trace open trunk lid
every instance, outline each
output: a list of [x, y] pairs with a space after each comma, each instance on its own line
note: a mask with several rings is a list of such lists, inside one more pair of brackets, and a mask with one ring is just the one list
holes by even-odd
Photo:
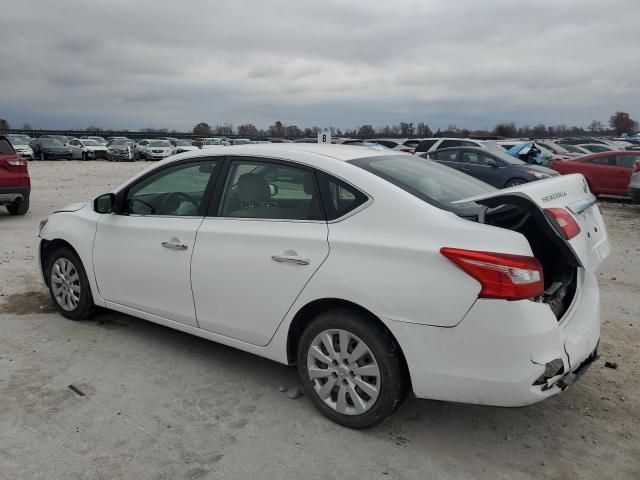
[[[503, 205], [517, 205], [534, 215], [542, 217], [553, 229], [558, 238], [567, 245], [579, 265], [589, 271], [595, 271], [601, 263], [610, 253], [610, 246], [605, 224], [596, 202], [596, 198], [590, 191], [586, 181], [581, 174], [571, 174], [536, 181], [463, 199], [453, 203], [463, 203], [474, 202], [491, 208]], [[580, 233], [567, 241], [552, 224], [545, 214], [547, 209], [563, 209], [569, 212], [580, 228]]]

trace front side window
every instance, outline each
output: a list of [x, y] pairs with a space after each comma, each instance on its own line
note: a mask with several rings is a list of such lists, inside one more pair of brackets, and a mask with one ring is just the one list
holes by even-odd
[[633, 168], [636, 162], [636, 161], [640, 160], [640, 155], [616, 155], [616, 166], [623, 168]]
[[137, 215], [194, 216], [202, 215], [201, 208], [203, 197], [209, 183], [215, 181], [220, 161], [216, 160], [207, 160], [185, 164], [180, 164], [163, 169], [138, 182], [127, 191], [124, 208], [124, 213]]
[[496, 160], [492, 157], [488, 155], [484, 154], [480, 152], [470, 151], [464, 151], [462, 155], [462, 162], [472, 165], [483, 166], [488, 166], [497, 164]]
[[231, 164], [221, 200], [219, 211], [220, 217], [292, 220], [319, 220], [323, 219], [319, 194], [313, 170], [284, 164], [250, 160], [233, 160]]
[[429, 157], [436, 160], [441, 161], [458, 162], [458, 151], [436, 151], [429, 153]]
[[452, 147], [456, 147], [463, 146], [463, 142], [458, 140], [443, 140], [437, 148], [442, 149]]

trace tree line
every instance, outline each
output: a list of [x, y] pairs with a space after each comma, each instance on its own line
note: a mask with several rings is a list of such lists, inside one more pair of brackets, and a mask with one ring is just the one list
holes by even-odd
[[[308, 137], [316, 137], [319, 132], [328, 131], [335, 137], [369, 138], [374, 137], [393, 137], [397, 138], [410, 137], [454, 137], [458, 138], [475, 137], [535, 138], [604, 135], [636, 134], [639, 128], [638, 122], [631, 118], [629, 113], [619, 111], [609, 117], [608, 128], [600, 121], [594, 120], [586, 127], [559, 125], [549, 126], [542, 124], [531, 126], [518, 126], [513, 122], [499, 123], [491, 130], [459, 128], [454, 124], [450, 124], [446, 129], [433, 131], [426, 122], [404, 122], [375, 127], [370, 124], [366, 124], [350, 129], [342, 129], [334, 127], [320, 127], [316, 126], [302, 128], [295, 125], [287, 125], [279, 120], [275, 122], [266, 129], [260, 129], [250, 122], [236, 126], [230, 123], [219, 124], [212, 126], [205, 122], [199, 123], [192, 128], [192, 135], [225, 137], [236, 136], [254, 138], [266, 138], [270, 137], [294, 139]], [[140, 130], [146, 133], [161, 134], [180, 133], [175, 130], [148, 127]], [[0, 118], [0, 131], [12, 129], [9, 122], [5, 119]], [[113, 130], [104, 130], [95, 126], [88, 126], [85, 130], [89, 132], [108, 132]], [[20, 130], [33, 131], [31, 124], [25, 123]]]

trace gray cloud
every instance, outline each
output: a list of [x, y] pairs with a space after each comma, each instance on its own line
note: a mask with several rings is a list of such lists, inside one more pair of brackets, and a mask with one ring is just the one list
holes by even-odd
[[211, 3], [206, 0], [183, 2], [110, 0], [50, 2], [35, 0], [11, 3], [0, 18], [0, 115], [17, 125], [27, 121], [38, 127], [72, 128], [90, 123], [110, 127], [138, 128], [148, 126], [188, 129], [198, 121], [243, 123], [252, 122], [264, 128], [278, 118], [289, 124], [350, 127], [366, 123], [378, 125], [401, 121], [426, 121], [435, 127], [451, 123], [474, 128], [490, 127], [499, 121], [515, 121], [521, 124], [550, 123], [586, 124], [593, 119], [603, 120], [620, 108], [640, 117], [640, 64], [637, 60], [640, 31], [636, 25], [640, 9], [639, 0], [580, 0], [520, 2], [509, 0], [455, 0], [451, 2], [402, 0], [384, 2], [369, 0], [307, 2], [284, 0]]

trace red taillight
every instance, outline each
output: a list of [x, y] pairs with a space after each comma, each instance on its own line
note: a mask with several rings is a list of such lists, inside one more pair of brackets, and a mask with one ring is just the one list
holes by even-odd
[[464, 271], [479, 282], [482, 288], [478, 297], [512, 300], [520, 300], [540, 296], [544, 290], [544, 282], [542, 266], [536, 258], [532, 257], [498, 253], [475, 251], [444, 247], [439, 251]]
[[579, 234], [581, 230], [578, 224], [570, 212], [562, 208], [548, 208], [543, 210], [546, 216], [560, 234], [567, 240], [573, 238]]
[[6, 161], [9, 165], [16, 166], [27, 166], [27, 161], [20, 157], [16, 157], [18, 158], [11, 158], [6, 160]]

